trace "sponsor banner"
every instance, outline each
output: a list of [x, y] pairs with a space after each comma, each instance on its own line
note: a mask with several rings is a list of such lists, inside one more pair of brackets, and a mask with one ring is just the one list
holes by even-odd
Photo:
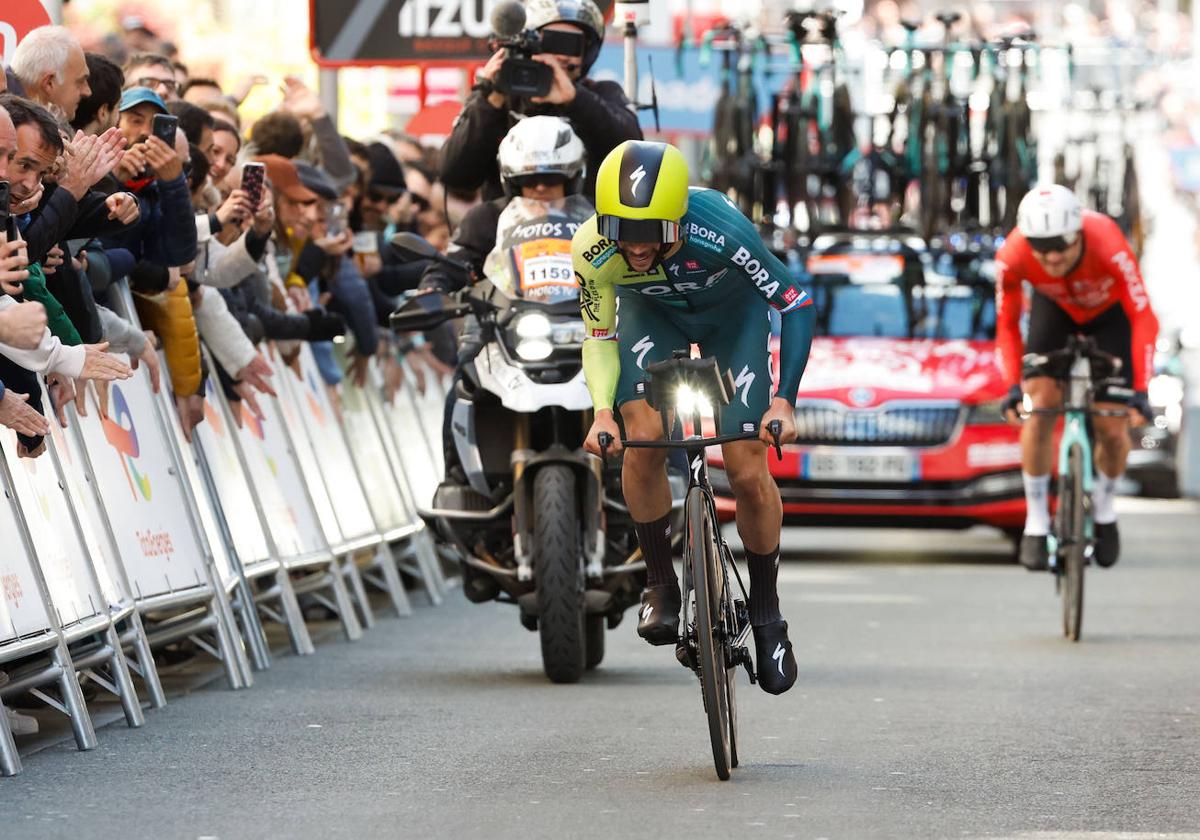
[[[426, 376], [425, 394], [412, 385], [415, 376], [410, 366], [404, 363], [406, 382], [393, 401], [385, 406], [386, 424], [393, 437], [406, 475], [412, 489], [414, 503], [419, 507], [429, 507], [444, 470], [441, 457], [441, 428], [444, 411], [445, 389], [431, 376]], [[427, 418], [433, 411], [431, 403], [437, 406], [436, 425], [427, 425]], [[426, 434], [433, 431], [432, 444], [427, 443]]]
[[[275, 349], [270, 348], [269, 357], [276, 372], [272, 382], [278, 396], [277, 406], [291, 436], [298, 465], [306, 483], [321, 529], [329, 545], [338, 546], [343, 540], [343, 530], [331, 496], [332, 488], [327, 488], [314, 449], [328, 445], [328, 425], [320, 412], [301, 409], [294, 398], [295, 373], [291, 368], [283, 364]], [[307, 344], [302, 346], [301, 355], [312, 354]]]
[[[0, 427], [0, 442], [15, 488], [17, 501], [31, 536], [36, 557], [48, 587], [50, 601], [64, 627], [102, 613], [104, 600], [93, 588], [87, 548], [73, 527], [68, 499], [61, 485], [48, 452], [37, 458], [17, 458], [17, 438], [7, 427]], [[15, 529], [6, 532], [4, 554], [20, 543]], [[36, 588], [23, 582], [20, 587], [23, 598], [39, 598]], [[51, 423], [57, 422], [49, 412]]]
[[390, 466], [388, 451], [372, 418], [368, 394], [347, 380], [342, 383], [342, 414], [354, 461], [373, 515], [380, 528], [385, 531], [406, 525], [411, 521]]
[[[106, 519], [88, 474], [87, 460], [81, 442], [78, 419], [72, 406], [68, 411], [70, 428], [65, 430], [56, 422], [50, 422], [51, 432], [47, 442], [58, 458], [67, 493], [77, 515], [84, 520], [84, 539], [91, 557], [96, 579], [108, 604], [117, 607], [132, 599], [134, 593], [126, 591], [122, 582], [123, 578], [121, 559], [108, 538]], [[52, 417], [48, 398], [45, 402], [46, 416]]]
[[[310, 348], [307, 344], [302, 347], [299, 359], [300, 375], [280, 365], [276, 369], [281, 371], [276, 378], [283, 387], [280, 398], [296, 406], [297, 423], [306, 431], [315, 459], [314, 468], [319, 466], [317, 480], [324, 488], [332, 502], [332, 507], [343, 539], [350, 540], [376, 533], [376, 526], [362, 486], [341, 428], [341, 422], [330, 398], [329, 390], [321, 376]], [[353, 387], [345, 379], [341, 388]], [[285, 417], [291, 425], [293, 419]]]
[[[12, 500], [3, 497], [0, 501], [0, 534], [4, 534], [4, 547], [0, 554], [0, 644], [26, 636], [47, 631], [51, 628], [51, 622], [37, 585], [33, 566], [34, 560], [29, 556], [19, 530], [18, 517]], [[15, 437], [5, 429], [0, 444], [6, 451], [15, 444]]]
[[102, 406], [97, 389], [90, 387], [87, 397], [87, 416], [77, 418], [79, 432], [90, 457], [95, 479], [103, 491], [109, 521], [131, 587], [137, 597], [143, 598], [207, 584], [206, 559], [195, 539], [185, 497], [169, 450], [171, 445], [162, 432], [147, 370], [138, 370], [132, 379], [109, 384]]
[[244, 403], [234, 403], [229, 406], [231, 412], [240, 412], [241, 425], [235, 432], [247, 461], [251, 483], [261, 505], [281, 560], [286, 560], [326, 552], [327, 546], [316, 512], [309, 500], [303, 476], [287, 440], [282, 415], [276, 400], [268, 395], [258, 395], [258, 403], [265, 416], [261, 419], [256, 417]]
[[[208, 465], [236, 551], [244, 569], [251, 573], [255, 564], [272, 561], [267, 541], [256, 513], [251, 489], [238, 458], [234, 434], [226, 420], [216, 388], [215, 377], [209, 376], [206, 387], [204, 409], [205, 420], [193, 430], [194, 445], [200, 448]], [[205, 525], [211, 544], [214, 532]]]
[[387, 64], [406, 65], [430, 61], [473, 63], [486, 61], [492, 52], [487, 45], [491, 34], [490, 15], [497, 0], [365, 0], [357, 3], [340, 0], [311, 0], [311, 44], [314, 58], [320, 66], [337, 66], [341, 64]]

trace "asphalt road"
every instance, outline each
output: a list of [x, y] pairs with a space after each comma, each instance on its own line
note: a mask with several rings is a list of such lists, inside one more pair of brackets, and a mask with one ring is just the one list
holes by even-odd
[[356, 645], [330, 634], [309, 659], [280, 654], [251, 690], [231, 693], [216, 682], [154, 711], [141, 731], [114, 724], [99, 731], [99, 749], [83, 755], [63, 744], [27, 757], [24, 776], [0, 781], [0, 838], [38, 838], [656, 838], [1200, 837], [1200, 804], [1200, 508], [1189, 502], [1138, 503], [1122, 507], [1126, 555], [1116, 569], [1089, 573], [1083, 643], [1065, 642], [1050, 579], [1006, 564], [1007, 544], [983, 531], [960, 534], [794, 530], [786, 534], [780, 594], [799, 652], [801, 678], [793, 692], [778, 698], [741, 686], [742, 767], [724, 784], [713, 773], [697, 682], [666, 650], [648, 648], [634, 636], [632, 616], [609, 636], [609, 655], [600, 669], [576, 686], [549, 685], [540, 673], [536, 637], [520, 628], [512, 607], [470, 605], [456, 591], [443, 608], [420, 607], [412, 620], [384, 619]]

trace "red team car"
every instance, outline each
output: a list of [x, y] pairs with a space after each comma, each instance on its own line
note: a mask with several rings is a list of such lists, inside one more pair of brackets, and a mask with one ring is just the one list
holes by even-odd
[[[997, 355], [994, 265], [986, 249], [928, 252], [920, 239], [857, 232], [817, 237], [808, 258], [812, 293], [818, 312], [817, 335], [800, 389], [796, 410], [798, 443], [785, 449], [782, 462], [769, 458], [772, 472], [780, 488], [786, 524], [962, 528], [984, 523], [1019, 535], [1025, 515], [1017, 429], [1004, 423], [999, 404], [1006, 392]], [[717, 453], [711, 475], [721, 516], [731, 519], [735, 505]]]

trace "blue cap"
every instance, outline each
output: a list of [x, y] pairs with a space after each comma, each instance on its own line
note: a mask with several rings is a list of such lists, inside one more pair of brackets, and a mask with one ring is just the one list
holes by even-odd
[[131, 87], [123, 92], [120, 100], [119, 111], [123, 112], [138, 105], [145, 103], [151, 104], [159, 111], [164, 114], [168, 114], [168, 109], [162, 99], [151, 89], [144, 87]]

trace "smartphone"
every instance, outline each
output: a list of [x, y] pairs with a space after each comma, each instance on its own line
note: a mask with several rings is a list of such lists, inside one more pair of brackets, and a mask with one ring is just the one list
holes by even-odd
[[326, 226], [327, 236], [332, 237], [340, 236], [346, 229], [346, 209], [343, 204], [336, 202], [329, 206], [326, 216]]
[[0, 237], [6, 237], [0, 241], [7, 242], [8, 226], [10, 214], [11, 185], [8, 181], [0, 180]]
[[257, 162], [249, 162], [243, 165], [241, 188], [247, 195], [251, 206], [256, 211], [262, 199], [265, 176], [265, 164]]
[[170, 148], [174, 149], [175, 145], [176, 131], [179, 121], [178, 117], [164, 114], [157, 114], [153, 116], [152, 127], [152, 134], [165, 142]]

